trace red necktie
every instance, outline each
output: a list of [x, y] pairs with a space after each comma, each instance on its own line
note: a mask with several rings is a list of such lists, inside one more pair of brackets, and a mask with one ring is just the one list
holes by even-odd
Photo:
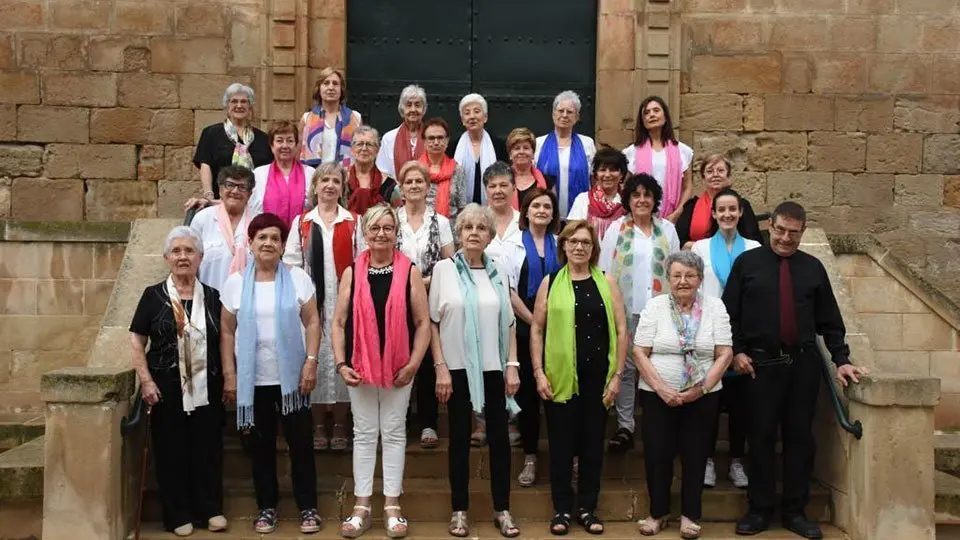
[[796, 317], [791, 274], [789, 263], [789, 259], [782, 257], [780, 265], [779, 288], [780, 310], [780, 338], [782, 343], [788, 346], [794, 344], [797, 339]]

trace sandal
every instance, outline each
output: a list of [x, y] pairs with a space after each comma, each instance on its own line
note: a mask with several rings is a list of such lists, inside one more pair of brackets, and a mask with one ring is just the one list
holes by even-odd
[[580, 525], [583, 526], [586, 532], [591, 534], [598, 535], [603, 534], [604, 530], [604, 525], [594, 511], [588, 511], [581, 509], [577, 520]]
[[371, 507], [356, 505], [354, 511], [360, 510], [366, 515], [352, 515], [341, 523], [340, 532], [341, 536], [345, 538], [358, 538], [371, 527], [372, 521], [370, 518]]
[[615, 433], [608, 443], [608, 451], [615, 453], [623, 453], [633, 448], [634, 446], [634, 442], [633, 433], [628, 430], [628, 429], [621, 427]]
[[640, 533], [644, 536], [654, 536], [667, 527], [669, 522], [667, 516], [656, 519], [649, 517], [638, 522]]
[[551, 534], [560, 536], [565, 535], [569, 532], [571, 521], [571, 515], [567, 513], [557, 513], [550, 522], [550, 530]]
[[501, 512], [495, 512], [494, 517], [494, 524], [497, 528], [502, 536], [506, 538], [514, 538], [520, 535], [520, 529], [515, 525], [512, 517], [509, 512], [510, 511], [505, 510]]
[[681, 538], [689, 540], [699, 539], [701, 532], [701, 526], [694, 521], [690, 520], [686, 525], [681, 525], [680, 533]]
[[[336, 424], [335, 422], [333, 429], [334, 436], [330, 439], [330, 449], [336, 451], [342, 451], [347, 449], [348, 444], [348, 440], [344, 432], [342, 424]], [[342, 435], [337, 435], [338, 430]]]
[[486, 431], [485, 424], [478, 423], [476, 429], [471, 435], [471, 446], [476, 447], [482, 447], [486, 445], [487, 441], [487, 436]]
[[300, 512], [300, 529], [301, 533], [308, 534], [315, 533], [320, 531], [322, 522], [316, 509], [314, 508], [306, 510]]
[[263, 534], [272, 533], [277, 527], [277, 514], [276, 509], [271, 508], [260, 510], [254, 524], [255, 532]]
[[454, 511], [448, 525], [448, 532], [451, 536], [465, 538], [470, 534], [467, 519], [466, 511]]
[[385, 525], [387, 537], [391, 538], [403, 538], [407, 535], [408, 529], [408, 522], [402, 515], [398, 516], [387, 516], [386, 511], [395, 511], [399, 514], [401, 507], [397, 505], [392, 505], [383, 507], [386, 523]]
[[319, 424], [315, 426], [313, 440], [313, 448], [316, 450], [323, 451], [328, 449], [329, 445], [329, 440], [326, 434], [326, 430], [325, 425]]
[[421, 448], [426, 449], [432, 449], [438, 447], [438, 435], [436, 430], [432, 428], [424, 428], [421, 433], [420, 444]]
[[524, 465], [518, 477], [518, 482], [521, 487], [532, 487], [536, 481], [537, 473], [537, 459], [535, 455], [525, 456]]

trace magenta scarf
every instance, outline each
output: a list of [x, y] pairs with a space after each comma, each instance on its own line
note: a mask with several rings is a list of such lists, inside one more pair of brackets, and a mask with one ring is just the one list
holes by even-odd
[[385, 341], [383, 355], [381, 351], [377, 320], [368, 278], [370, 251], [366, 250], [359, 255], [354, 264], [353, 323], [353, 345], [352, 366], [357, 372], [363, 383], [385, 388], [392, 388], [395, 374], [410, 361], [410, 334], [407, 325], [407, 314], [408, 310], [406, 289], [412, 262], [396, 248], [394, 252], [392, 281], [385, 309]]
[[[668, 141], [663, 145], [667, 155], [666, 175], [663, 182], [663, 195], [659, 211], [659, 216], [665, 219], [677, 209], [682, 190], [683, 176], [682, 159], [676, 142]], [[652, 162], [653, 152], [649, 138], [642, 146], [636, 148], [634, 163], [634, 173], [643, 173], [652, 174]]]
[[272, 213], [280, 217], [289, 227], [292, 223], [294, 218], [304, 212], [305, 186], [306, 181], [302, 165], [295, 161], [290, 173], [289, 179], [285, 180], [276, 160], [270, 165], [263, 203], [263, 209], [265, 213]]

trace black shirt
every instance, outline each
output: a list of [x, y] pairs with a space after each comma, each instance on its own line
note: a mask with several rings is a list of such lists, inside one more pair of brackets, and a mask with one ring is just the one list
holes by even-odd
[[[386, 338], [385, 329], [385, 311], [393, 276], [393, 265], [380, 269], [368, 268], [368, 278], [371, 296], [377, 321], [381, 356], [384, 351]], [[347, 318], [345, 322], [345, 343], [346, 363], [352, 367], [353, 345], [353, 302], [356, 279], [356, 266], [351, 266], [353, 272]], [[411, 297], [411, 290], [412, 268], [406, 286], [407, 313], [406, 320], [409, 336], [409, 345], [412, 353], [414, 342], [414, 337], [416, 329], [413, 319]]]
[[[740, 254], [734, 263], [723, 294], [723, 300], [729, 313], [735, 354], [747, 352], [751, 349], [777, 350], [781, 348], [779, 323], [780, 319], [779, 293], [780, 257], [768, 245]], [[798, 346], [815, 347], [817, 333], [822, 336], [836, 366], [849, 364], [849, 348], [845, 340], [845, 327], [825, 269], [818, 259], [799, 250], [789, 260], [795, 306]]]
[[[527, 298], [528, 291], [529, 271], [529, 265], [528, 258], [525, 257], [520, 269], [517, 286], [517, 294], [525, 306], [529, 309], [531, 313], [534, 311], [536, 296], [535, 292], [530, 298]], [[524, 337], [529, 336], [530, 330], [530, 326], [518, 316], [516, 319], [516, 335]], [[545, 258], [537, 256], [536, 264], [540, 264], [541, 270], [541, 275], [546, 275]]]
[[[217, 182], [218, 173], [221, 168], [231, 164], [235, 145], [227, 136], [222, 122], [208, 126], [202, 131], [194, 156], [194, 164], [198, 168], [204, 163], [210, 166], [212, 177], [212, 187], [215, 197], [219, 199], [219, 186]], [[268, 135], [257, 128], [253, 128], [254, 138], [248, 149], [255, 167], [268, 164], [273, 161], [273, 156]]]
[[[146, 355], [149, 371], [156, 377], [165, 375], [179, 377], [179, 362], [175, 320], [166, 287], [166, 280], [145, 289], [138, 304], [129, 329], [132, 332], [150, 338]], [[204, 301], [206, 308], [207, 355], [207, 368], [209, 376], [219, 376], [221, 371], [220, 352], [220, 327], [221, 303], [218, 291], [197, 281], [197, 285], [203, 285]], [[184, 310], [189, 314], [192, 307], [192, 300], [183, 301]]]
[[609, 325], [606, 314], [606, 308], [596, 283], [591, 276], [585, 279], [572, 281], [575, 300], [575, 326], [578, 370], [596, 370], [603, 373], [607, 372], [609, 366], [608, 357], [610, 345], [609, 334]]

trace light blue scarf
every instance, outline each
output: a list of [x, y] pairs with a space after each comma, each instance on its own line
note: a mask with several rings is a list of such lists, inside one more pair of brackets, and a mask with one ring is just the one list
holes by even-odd
[[745, 251], [745, 240], [736, 230], [731, 252], [727, 250], [726, 240], [719, 230], [710, 238], [710, 257], [713, 270], [721, 285], [721, 290], [724, 289], [733, 264], [737, 257]]
[[[483, 365], [480, 352], [481, 348], [479, 327], [477, 285], [473, 278], [470, 265], [461, 249], [453, 258], [458, 274], [460, 290], [463, 297], [465, 318], [465, 365], [471, 401], [474, 411], [479, 413], [483, 411], [484, 401]], [[509, 352], [509, 333], [511, 308], [506, 284], [490, 258], [484, 255], [484, 268], [498, 296], [500, 304], [499, 331], [499, 344], [501, 371], [505, 371]], [[508, 411], [512, 414], [519, 412], [520, 408], [512, 397], [506, 399]]]
[[[299, 392], [300, 375], [306, 356], [298, 302], [291, 272], [284, 263], [279, 263], [274, 281], [276, 302], [275, 312], [276, 338], [275, 346], [278, 357], [283, 415], [299, 410], [310, 405], [310, 396]], [[251, 260], [244, 272], [240, 308], [237, 314], [237, 424], [240, 429], [254, 426], [254, 397], [257, 356], [257, 336], [258, 322], [256, 316], [255, 281], [255, 264]]]

